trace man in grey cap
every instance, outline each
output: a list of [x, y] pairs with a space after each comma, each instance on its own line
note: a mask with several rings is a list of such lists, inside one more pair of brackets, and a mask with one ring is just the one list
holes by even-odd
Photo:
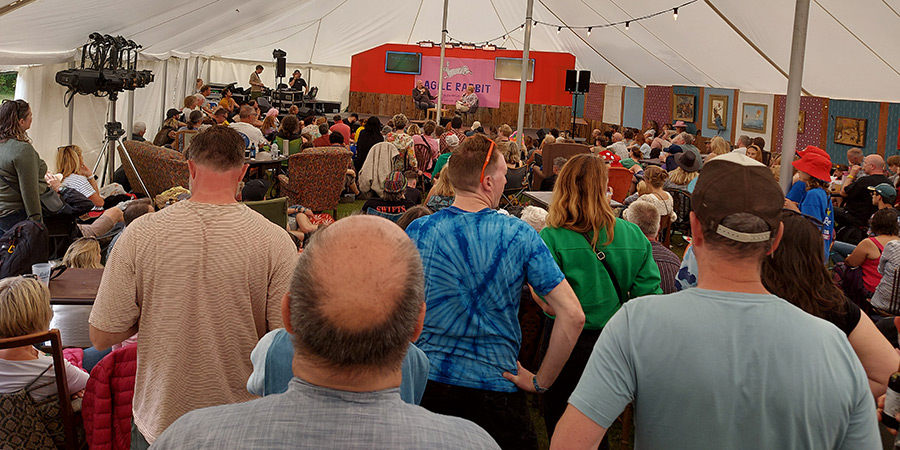
[[781, 240], [783, 196], [768, 167], [738, 153], [727, 153], [704, 166], [692, 196], [691, 229], [699, 273], [698, 287], [665, 296], [648, 296], [625, 303], [604, 328], [586, 368], [552, 437], [552, 448], [596, 448], [608, 428], [629, 402], [635, 402], [635, 448], [779, 448], [783, 447], [847, 449], [882, 448], [874, 412], [875, 406], [865, 372], [843, 332], [832, 324], [811, 315], [766, 291], [760, 279], [760, 261], [775, 250]]
[[882, 183], [875, 186], [869, 186], [867, 190], [871, 191], [873, 205], [877, 206], [879, 210], [893, 207], [895, 201], [897, 196], [897, 192], [895, 188], [888, 183]]

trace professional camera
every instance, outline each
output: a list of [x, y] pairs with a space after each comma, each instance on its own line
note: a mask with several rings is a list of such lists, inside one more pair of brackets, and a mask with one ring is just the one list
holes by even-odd
[[136, 70], [139, 50], [141, 46], [132, 41], [120, 36], [115, 37], [94, 32], [89, 37], [90, 41], [82, 47], [81, 68], [62, 70], [56, 74], [56, 80], [58, 84], [69, 88], [69, 102], [74, 93], [85, 95], [106, 96], [114, 97], [120, 92], [144, 87], [154, 80], [154, 74], [148, 70]]

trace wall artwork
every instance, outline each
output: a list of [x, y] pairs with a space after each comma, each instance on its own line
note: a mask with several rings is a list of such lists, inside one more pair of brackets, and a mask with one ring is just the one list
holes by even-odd
[[798, 134], [803, 134], [804, 132], [805, 120], [805, 111], [800, 110], [799, 113]]
[[694, 122], [695, 112], [695, 96], [693, 95], [674, 94], [673, 120], [675, 121]]
[[741, 127], [742, 131], [747, 131], [762, 134], [766, 134], [767, 114], [768, 105], [752, 103], [744, 103], [742, 108]]
[[834, 138], [834, 143], [847, 145], [857, 147], [865, 147], [865, 141], [867, 120], [863, 119], [843, 117], [835, 117]]
[[707, 127], [712, 129], [727, 128], [726, 124], [728, 124], [728, 104], [729, 100], [727, 96], [714, 95], [710, 95], [709, 100], [709, 113], [707, 116]]

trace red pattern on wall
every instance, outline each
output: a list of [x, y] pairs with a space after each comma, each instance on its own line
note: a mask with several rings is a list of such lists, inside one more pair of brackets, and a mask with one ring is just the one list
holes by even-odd
[[[827, 99], [820, 97], [801, 96], [800, 111], [805, 112], [804, 128], [803, 133], [798, 133], [797, 142], [797, 149], [802, 149], [809, 145], [825, 149], [822, 139], [822, 132], [823, 116]], [[776, 152], [781, 152], [784, 130], [786, 107], [786, 95], [775, 95], [776, 115], [774, 118], [774, 132], [775, 140], [774, 145], [770, 144], [769, 148]]]
[[672, 86], [646, 86], [645, 91], [645, 121], [654, 120], [661, 126], [665, 123], [672, 123]]
[[591, 83], [589, 92], [585, 96], [584, 120], [602, 121], [602, 113], [604, 101], [605, 84], [599, 83]]

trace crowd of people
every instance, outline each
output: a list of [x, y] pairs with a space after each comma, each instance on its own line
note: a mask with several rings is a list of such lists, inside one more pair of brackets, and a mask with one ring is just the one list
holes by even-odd
[[[62, 257], [69, 267], [105, 268], [90, 318], [91, 361], [118, 345], [135, 345], [138, 357], [133, 402], [131, 448], [516, 448], [539, 448], [538, 435], [547, 434], [552, 448], [607, 448], [607, 431], [630, 403], [634, 406], [635, 443], [641, 448], [729, 448], [751, 436], [753, 448], [881, 448], [876, 407], [900, 361], [894, 324], [900, 244], [896, 186], [879, 155], [851, 158], [849, 168], [833, 164], [828, 153], [811, 146], [798, 153], [790, 192], [785, 197], [776, 182], [781, 161], [759, 140], [740, 136], [734, 145], [715, 137], [702, 150], [682, 123], [591, 133], [590, 152], [543, 161], [545, 146], [572, 139], [554, 129], [537, 137], [514, 136], [509, 125], [464, 127], [458, 115], [443, 127], [429, 120], [420, 125], [397, 113], [383, 126], [380, 118], [286, 116], [276, 124], [254, 103], [218, 106], [226, 120], [214, 121], [200, 102], [185, 99], [185, 111], [173, 110], [157, 136], [172, 145], [181, 126], [199, 131], [184, 150], [190, 171], [190, 196], [157, 211], [150, 199], [111, 200], [96, 183], [76, 146], [60, 147], [57, 178], [30, 145], [31, 109], [24, 101], [5, 102], [0, 109], [0, 224], [4, 231], [23, 220], [46, 221], [43, 193], [78, 193], [86, 210], [65, 212], [79, 216], [107, 207]], [[355, 144], [356, 153], [347, 173], [347, 191], [366, 200], [360, 213], [317, 228], [300, 250], [287, 232], [242, 204], [246, 138], [263, 146], [279, 143], [282, 148]], [[52, 315], [47, 287], [29, 276], [0, 280], [0, 339], [47, 330]], [[510, 171], [552, 165], [548, 208], [500, 206]], [[32, 347], [0, 350], [0, 393], [15, 392], [41, 376], [50, 359]], [[614, 210], [609, 199], [610, 172], [615, 166], [630, 170], [633, 182], [623, 207]], [[681, 256], [661, 241], [661, 225], [685, 222], [691, 243]], [[833, 280], [830, 266], [836, 261], [846, 280], [859, 273], [864, 292], [858, 297]], [[67, 365], [71, 393], [83, 391], [91, 364]], [[526, 332], [521, 323], [528, 309], [540, 312], [540, 332]], [[109, 223], [119, 228], [105, 255], [97, 238]], [[693, 209], [675, 212], [673, 195], [689, 195]], [[534, 422], [529, 396], [537, 396], [542, 421]], [[298, 204], [293, 211], [306, 226], [312, 213]]]

